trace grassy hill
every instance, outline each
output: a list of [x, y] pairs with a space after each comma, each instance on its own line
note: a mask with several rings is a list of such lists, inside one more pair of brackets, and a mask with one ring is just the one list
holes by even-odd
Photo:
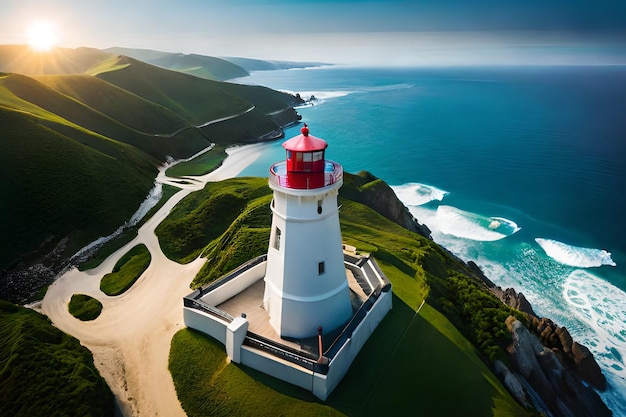
[[45, 316], [28, 309], [0, 301], [0, 415], [17, 417], [22, 416], [114, 416], [113, 395], [94, 365], [92, 354], [75, 339], [52, 326]]
[[74, 99], [134, 130], [147, 134], [159, 134], [189, 126], [186, 120], [165, 108], [127, 91], [90, 75], [78, 74], [80, 75], [56, 76], [37, 76], [37, 80], [58, 92]]
[[[51, 129], [37, 117], [0, 107], [0, 124], [4, 128], [0, 143], [0, 174], [3, 180], [0, 184], [0, 227], [2, 234], [0, 241], [0, 266], [8, 269], [20, 262], [29, 265], [40, 260], [48, 267], [60, 258], [67, 258], [88, 242], [100, 236], [108, 235], [128, 219], [143, 200], [151, 187], [156, 171], [153, 160], [139, 150], [128, 145], [103, 138], [70, 125], [64, 125], [65, 134]], [[12, 300], [20, 299], [34, 292], [42, 283], [32, 279], [33, 272], [0, 282], [0, 298]]]
[[[393, 285], [394, 307], [370, 339], [343, 380], [325, 404], [320, 403], [309, 393], [240, 365], [225, 365], [226, 357], [223, 346], [210, 338], [189, 330], [180, 331], [173, 340], [170, 367], [183, 407], [189, 415], [250, 415], [262, 406], [266, 414], [331, 415], [405, 415], [524, 416], [530, 414], [513, 400], [484, 363], [495, 358], [505, 359], [502, 349], [510, 340], [504, 321], [507, 315], [519, 313], [505, 306], [490, 293], [471, 269], [429, 239], [403, 228], [360, 202], [347, 198], [363, 194], [363, 190], [373, 189], [346, 173], [347, 180], [340, 191], [340, 222], [344, 241], [374, 256]], [[214, 280], [250, 258], [266, 252], [271, 218], [269, 204], [272, 197], [265, 178], [236, 178], [218, 183], [209, 183], [204, 189], [185, 198], [156, 230], [164, 252], [173, 259], [186, 262], [201, 253], [208, 261], [191, 284], [195, 287]], [[471, 304], [461, 294], [469, 296], [474, 314], [466, 314], [463, 306]], [[185, 377], [193, 374], [210, 376], [201, 380]], [[475, 330], [489, 327], [490, 335], [486, 336]], [[422, 301], [427, 302], [417, 314]], [[360, 186], [360, 191], [349, 189]]]
[[[222, 151], [228, 145], [281, 136], [281, 126], [297, 121], [298, 116], [290, 106], [295, 103], [295, 97], [265, 88], [242, 86], [204, 79], [154, 66], [126, 57], [114, 56], [95, 49], [62, 51], [76, 61], [74, 66], [62, 64], [64, 71], [87, 71], [77, 74], [27, 76], [14, 73], [0, 73], [0, 174], [3, 179], [0, 190], [6, 197], [0, 203], [0, 298], [18, 302], [26, 299], [47, 282], [73, 253], [98, 237], [109, 235], [128, 220], [143, 200], [152, 186], [158, 165], [170, 158], [188, 158], [213, 143]], [[6, 57], [32, 54], [26, 47], [0, 47], [0, 63]]]
[[172, 53], [152, 50], [114, 47], [104, 50], [113, 54], [127, 56], [157, 66], [193, 75], [202, 78], [217, 80], [226, 80], [234, 78], [247, 76], [249, 73], [237, 64], [228, 61], [220, 58], [195, 54]]

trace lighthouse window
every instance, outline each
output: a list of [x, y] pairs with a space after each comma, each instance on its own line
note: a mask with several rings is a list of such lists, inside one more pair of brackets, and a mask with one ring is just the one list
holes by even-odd
[[313, 161], [319, 161], [323, 159], [323, 152], [321, 151], [317, 151], [313, 153]]
[[274, 240], [274, 247], [276, 250], [280, 250], [280, 243], [281, 235], [281, 231], [280, 229], [276, 227], [275, 229]]
[[303, 161], [306, 162], [311, 162], [312, 160], [313, 154], [309, 152], [305, 152], [307, 153], [303, 153]]
[[325, 273], [325, 261], [324, 263], [323, 261], [318, 263], [318, 275], [321, 275]]

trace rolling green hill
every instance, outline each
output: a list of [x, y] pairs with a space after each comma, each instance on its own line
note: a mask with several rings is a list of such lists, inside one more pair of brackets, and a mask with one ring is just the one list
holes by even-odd
[[0, 301], [0, 415], [17, 417], [22, 416], [114, 416], [114, 404], [113, 395], [94, 365], [92, 356], [88, 349], [82, 346], [78, 340], [64, 333], [52, 326], [45, 316], [28, 309]]
[[52, 75], [44, 76], [37, 76], [36, 79], [42, 83], [63, 94], [76, 100], [130, 128], [146, 134], [159, 134], [189, 126], [186, 120], [167, 109], [102, 80], [96, 77], [82, 74], [78, 75], [56, 76]]
[[[134, 147], [98, 136], [70, 125], [62, 125], [27, 114], [0, 107], [0, 123], [2, 130], [0, 145], [0, 176], [4, 179], [0, 184], [0, 226], [2, 233], [0, 240], [0, 265], [6, 270], [17, 267], [19, 262], [29, 265], [40, 262], [49, 268], [59, 258], [67, 258], [91, 240], [111, 233], [129, 218], [144, 199], [156, 173], [156, 161]], [[11, 300], [25, 299], [43, 284], [33, 278], [34, 273], [26, 271], [0, 283], [0, 298]], [[64, 129], [53, 130], [46, 125], [51, 124]]]
[[[295, 97], [265, 88], [242, 86], [209, 80], [153, 66], [127, 57], [110, 55], [97, 50], [81, 48], [66, 53], [77, 60], [74, 66], [62, 65], [67, 71], [88, 71], [78, 74], [26, 76], [14, 73], [0, 73], [0, 174], [4, 180], [0, 186], [4, 197], [0, 203], [0, 298], [21, 302], [48, 282], [68, 258], [83, 246], [101, 236], [108, 236], [132, 216], [151, 188], [159, 165], [170, 158], [187, 158], [216, 142], [218, 149], [234, 144], [279, 137], [282, 126], [298, 121], [298, 115], [290, 106], [296, 103]], [[0, 47], [0, 62], [10, 52], [16, 56], [21, 49], [27, 56], [26, 47]]]
[[115, 47], [104, 50], [113, 54], [131, 57], [150, 64], [203, 78], [215, 80], [226, 80], [234, 78], [247, 76], [249, 73], [237, 64], [228, 61], [220, 58], [195, 54], [172, 53], [152, 50]]
[[249, 101], [231, 94], [222, 89], [219, 82], [204, 79], [156, 67], [128, 57], [120, 56], [118, 62], [127, 65], [119, 70], [102, 72], [95, 76], [177, 113], [195, 125], [200, 125], [211, 120], [243, 112], [249, 109], [252, 105]]

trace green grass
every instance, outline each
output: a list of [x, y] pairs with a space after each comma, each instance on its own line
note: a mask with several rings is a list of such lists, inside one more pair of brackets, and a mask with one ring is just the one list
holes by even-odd
[[217, 145], [214, 148], [200, 156], [190, 161], [179, 163], [166, 170], [166, 175], [170, 177], [176, 177], [204, 175], [218, 168], [227, 156], [225, 152], [225, 147]]
[[[144, 199], [152, 185], [156, 170], [150, 158], [130, 146], [99, 138], [92, 134], [77, 131], [68, 126], [65, 135], [42, 125], [36, 118], [17, 112], [7, 110], [0, 107], [0, 124], [3, 128], [3, 134], [0, 138], [0, 176], [4, 179], [0, 184], [0, 194], [12, 197], [0, 199], [0, 228], [3, 232], [0, 242], [0, 268], [4, 268], [21, 256], [23, 261], [30, 260], [24, 256], [40, 248], [44, 253], [51, 250], [64, 238], [69, 238], [65, 245], [64, 257], [72, 255], [85, 245], [96, 238], [110, 234], [128, 219]], [[104, 146], [97, 149], [92, 146], [96, 141]], [[71, 138], [74, 134], [85, 142]]]
[[266, 376], [247, 368], [234, 365], [228, 361], [223, 346], [218, 342], [198, 332], [188, 329], [183, 329], [174, 335], [170, 353], [169, 366], [181, 404], [189, 417], [212, 416], [245, 416], [254, 415], [275, 416], [279, 415], [292, 416], [316, 416], [325, 415], [332, 416], [341, 414], [332, 408], [317, 401], [311, 394], [280, 381], [273, 380], [270, 385], [266, 383]]
[[0, 415], [16, 417], [39, 416], [114, 416], [113, 396], [107, 385], [94, 366], [91, 352], [80, 344], [78, 340], [64, 333], [52, 326], [46, 317], [36, 312], [4, 301], [0, 301]]
[[179, 115], [194, 125], [198, 125], [208, 121], [236, 114], [247, 110], [252, 104], [251, 102], [224, 90], [221, 82], [204, 79], [181, 73], [156, 67], [127, 57], [119, 57], [119, 64], [129, 64], [118, 70], [99, 73], [97, 77], [164, 107]]
[[95, 320], [101, 313], [103, 307], [100, 301], [90, 296], [82, 294], [73, 294], [69, 303], [68, 308], [70, 314], [82, 321], [88, 321]]
[[35, 77], [35, 79], [61, 93], [77, 100], [102, 114], [107, 116], [134, 130], [148, 134], [169, 133], [189, 125], [185, 120], [171, 111], [146, 100], [127, 91], [93, 76], [85, 75], [48, 75]]
[[169, 216], [157, 226], [155, 232], [158, 237], [162, 250], [167, 257], [178, 262], [188, 262], [194, 259], [215, 239], [219, 237], [230, 227], [232, 223], [246, 208], [248, 199], [270, 194], [266, 179], [258, 178], [237, 178], [232, 180], [215, 183], [208, 183], [203, 190], [191, 194], [185, 198], [173, 208]]
[[104, 275], [100, 283], [100, 289], [106, 294], [110, 296], [118, 295], [128, 290], [148, 267], [151, 260], [151, 255], [147, 248], [143, 243], [134, 247], [119, 260], [114, 267], [112, 272]]

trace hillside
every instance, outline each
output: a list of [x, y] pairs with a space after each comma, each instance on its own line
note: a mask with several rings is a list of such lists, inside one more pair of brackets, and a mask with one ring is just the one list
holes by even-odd
[[[7, 197], [0, 204], [0, 220], [3, 232], [0, 242], [0, 298], [21, 303], [44, 286], [76, 251], [97, 238], [111, 234], [131, 217], [152, 187], [158, 166], [170, 158], [187, 158], [215, 143], [220, 149], [233, 144], [278, 138], [282, 135], [282, 127], [298, 120], [298, 116], [291, 106], [296, 103], [296, 97], [261, 87], [249, 87], [208, 80], [154, 66], [126, 57], [100, 53], [90, 49], [71, 52], [83, 59], [73, 67], [63, 66], [68, 70], [77, 71], [87, 68], [90, 74], [40, 75], [31, 77], [14, 73], [0, 74], [0, 174], [6, 179], [0, 189]], [[0, 55], [20, 48], [0, 48]]]
[[113, 395], [95, 367], [91, 353], [74, 338], [53, 327], [45, 317], [29, 309], [13, 305], [0, 300], [0, 390], [0, 415], [17, 417], [22, 416], [114, 416]]
[[117, 55], [124, 55], [160, 67], [173, 70], [203, 78], [214, 80], [226, 80], [246, 76], [250, 74], [240, 66], [234, 63], [224, 59], [196, 54], [192, 54], [172, 53], [152, 50], [115, 47], [106, 49], [104, 51]]

